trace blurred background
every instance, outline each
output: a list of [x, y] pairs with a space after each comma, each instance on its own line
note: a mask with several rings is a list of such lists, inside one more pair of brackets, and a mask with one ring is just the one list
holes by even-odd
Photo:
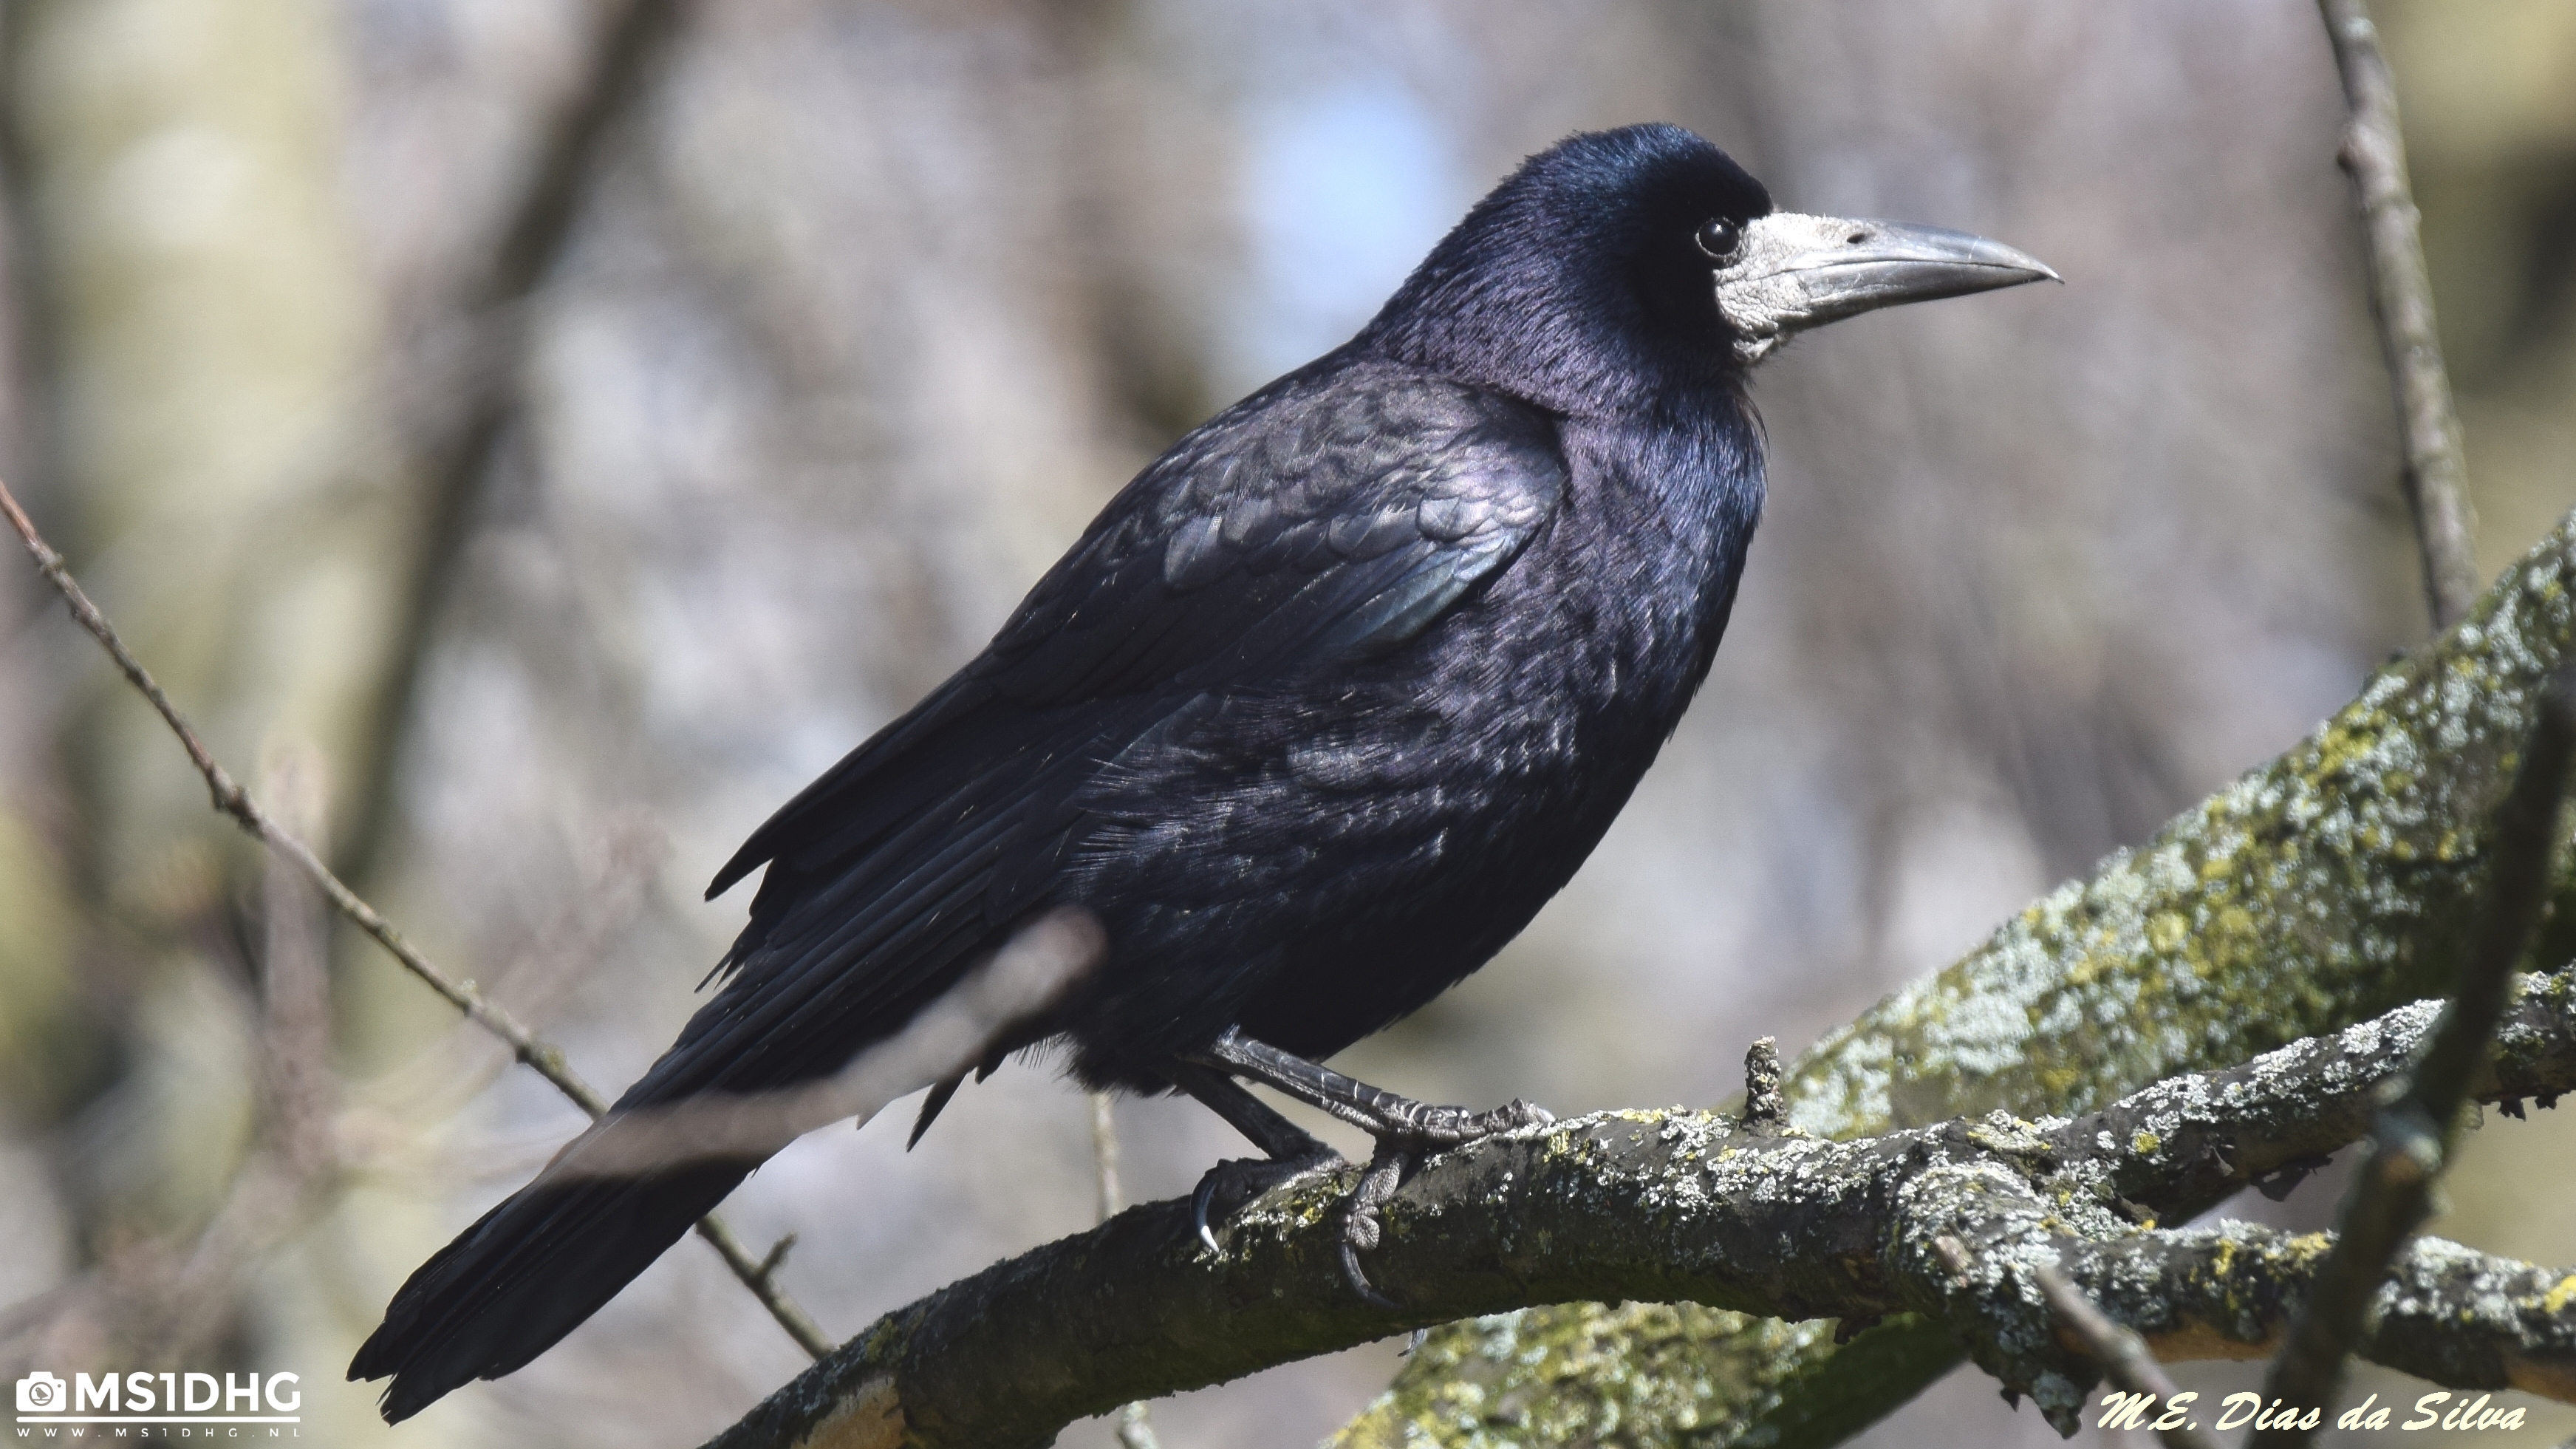
[[[2304, 732], [2426, 626], [2337, 141], [2342, 105], [2317, 16], [2304, 0], [1853, 0], [1478, 0], [725, 0], [642, 12], [573, 0], [0, 0], [0, 470], [225, 759], [455, 975], [474, 977], [613, 1091], [665, 1045], [744, 911], [699, 887], [769, 810], [966, 658], [1118, 484], [1201, 416], [1351, 333], [1446, 226], [1523, 155], [1576, 128], [1670, 118], [1724, 145], [1792, 209], [1929, 221], [1997, 236], [2053, 262], [2068, 283], [1873, 316], [1817, 333], [1762, 369], [1773, 495], [1730, 636], [1700, 703], [1592, 864], [1496, 964], [1341, 1065], [1414, 1096], [1585, 1109], [1721, 1099], [1755, 1035], [1791, 1051]], [[12, 547], [0, 568], [0, 1377], [137, 1367], [300, 1372], [308, 1440], [329, 1445], [688, 1445], [730, 1422], [805, 1360], [702, 1244], [684, 1243], [556, 1351], [389, 1434], [340, 1370], [400, 1279], [576, 1130], [577, 1112], [267, 867]], [[2491, 570], [2576, 502], [2576, 9], [2554, 0], [2383, 3]], [[902, 1109], [798, 1143], [728, 1205], [754, 1251], [797, 1233], [782, 1279], [833, 1334], [1094, 1218], [1087, 1105], [1041, 1061], [968, 1090], [909, 1156]], [[2437, 1231], [2544, 1263], [2576, 1259], [2576, 1112], [2486, 1129]], [[1312, 1444], [1385, 1383], [1393, 1344], [1296, 1365], [1155, 1407], [1168, 1449]], [[1241, 1144], [1194, 1105], [1120, 1103], [1129, 1195], [1172, 1196]], [[1880, 1444], [2056, 1442], [1969, 1373], [1875, 1431]], [[2329, 1172], [2288, 1201], [2226, 1210], [2320, 1224], [2340, 1186]], [[2541, 1405], [2523, 1442], [2576, 1430], [2576, 1412]]]

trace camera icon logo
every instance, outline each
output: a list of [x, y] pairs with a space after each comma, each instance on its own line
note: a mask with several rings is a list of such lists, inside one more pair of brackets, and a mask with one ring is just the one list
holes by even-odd
[[16, 1381], [16, 1408], [19, 1413], [49, 1413], [63, 1410], [67, 1397], [67, 1386], [64, 1380], [51, 1372], [37, 1371]]

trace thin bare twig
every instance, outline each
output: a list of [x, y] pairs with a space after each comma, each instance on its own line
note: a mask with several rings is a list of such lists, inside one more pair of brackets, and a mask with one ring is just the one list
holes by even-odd
[[2338, 160], [2352, 180], [2367, 240], [2375, 315], [2389, 368], [2406, 457], [2405, 488], [2422, 555], [2428, 604], [2438, 630], [2462, 619], [2482, 587], [2473, 549], [2475, 520], [2469, 503], [2461, 435], [2435, 322], [2432, 289], [2420, 239], [2419, 214], [2412, 197], [2394, 84], [2363, 0], [2319, 0], [2350, 113]]
[[[1090, 1118], [1098, 1199], [1098, 1218], [1104, 1224], [1125, 1207], [1120, 1175], [1120, 1155], [1111, 1094], [1097, 1090], [1089, 1094]], [[1116, 1436], [1123, 1449], [1161, 1449], [1144, 1400], [1127, 1402], [1116, 1413]]]
[[[2170, 1404], [2179, 1390], [2155, 1358], [2142, 1336], [2111, 1319], [2058, 1268], [2042, 1266], [2035, 1276], [2063, 1332], [2077, 1340], [2087, 1354], [2101, 1364], [2108, 1379], [2124, 1392], [2149, 1395], [2154, 1404]], [[2155, 1431], [2167, 1449], [2215, 1449], [2214, 1441], [2187, 1422]]]
[[1114, 1098], [1107, 1091], [1093, 1091], [1088, 1094], [1088, 1100], [1097, 1192], [1097, 1220], [1103, 1222], [1116, 1215], [1125, 1205], [1120, 1172], [1120, 1151], [1114, 1117]]
[[712, 1211], [698, 1219], [693, 1230], [719, 1253], [729, 1268], [797, 1344], [818, 1361], [837, 1345], [815, 1320], [773, 1278], [785, 1255], [776, 1247], [768, 1257], [757, 1256], [742, 1242], [722, 1215]]
[[[263, 946], [260, 963], [261, 1040], [267, 1102], [276, 1152], [300, 1178], [314, 1178], [339, 1159], [331, 1121], [341, 1086], [331, 1066], [331, 1008], [325, 955], [328, 924], [309, 880], [282, 858], [272, 856], [263, 885]], [[301, 744], [284, 751], [267, 772], [266, 791], [283, 816], [315, 831], [324, 817], [319, 763]]]
[[[2388, 1263], [2430, 1214], [2432, 1183], [2446, 1165], [2459, 1116], [2491, 1051], [2514, 969], [2526, 955], [2548, 900], [2558, 817], [2571, 757], [2576, 757], [2576, 672], [2562, 673], [2546, 692], [2517, 777], [2500, 808], [2490, 853], [2494, 864], [2480, 925], [2461, 966], [2454, 993], [2433, 1035], [2374, 1124], [2371, 1154], [2357, 1173], [2339, 1215], [2337, 1239], [2266, 1378], [2265, 1396], [2292, 1405], [2323, 1405], [2333, 1396]], [[2259, 1429], [2249, 1443], [2293, 1447], [2310, 1442], [2312, 1429]]]
[[[484, 991], [516, 1001], [518, 1010], [540, 1017], [568, 997], [648, 908], [652, 887], [667, 856], [667, 843], [660, 830], [622, 812], [600, 828], [598, 867], [558, 902], [552, 917], [520, 943], [502, 951], [481, 981]], [[462, 1019], [446, 1039], [414, 1055], [371, 1087], [370, 1097], [421, 1107], [462, 1103], [480, 1093], [512, 1061], [507, 1045]]]
[[[75, 620], [100, 643], [129, 682], [155, 707], [209, 786], [213, 807], [310, 879], [333, 908], [382, 946], [396, 961], [470, 1019], [509, 1045], [515, 1058], [532, 1068], [594, 1119], [606, 1112], [607, 1099], [568, 1066], [560, 1049], [536, 1036], [503, 1007], [487, 998], [469, 981], [457, 981], [432, 963], [369, 904], [339, 879], [302, 840], [276, 823], [218, 761], [158, 683], [73, 578], [62, 556], [45, 541], [2, 479], [0, 509], [32, 555], [41, 574], [63, 596]], [[737, 1276], [792, 1337], [818, 1359], [834, 1346], [806, 1312], [762, 1271], [761, 1259], [743, 1246], [719, 1217], [712, 1213], [698, 1223], [698, 1234], [714, 1245]]]

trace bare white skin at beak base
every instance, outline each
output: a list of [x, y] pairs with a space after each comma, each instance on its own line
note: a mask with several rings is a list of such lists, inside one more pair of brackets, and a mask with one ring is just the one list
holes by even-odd
[[1761, 359], [1794, 332], [1883, 307], [2059, 278], [2053, 270], [2023, 252], [1973, 234], [1914, 224], [1774, 212], [1745, 222], [1738, 250], [1712, 271], [1717, 304], [1736, 336], [1736, 355], [1747, 364]]

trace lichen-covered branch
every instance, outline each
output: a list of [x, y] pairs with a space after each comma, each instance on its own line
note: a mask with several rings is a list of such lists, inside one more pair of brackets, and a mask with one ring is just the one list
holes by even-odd
[[[2363, 1167], [2355, 1175], [2337, 1215], [2337, 1245], [2322, 1269], [2266, 1379], [2265, 1395], [2291, 1403], [2321, 1403], [2333, 1396], [2388, 1263], [2434, 1210], [2433, 1184], [2451, 1159], [2462, 1108], [2486, 1058], [2505, 1007], [2511, 971], [2526, 955], [2544, 909], [2559, 830], [2559, 807], [2576, 739], [2576, 701], [2563, 671], [2545, 698], [2537, 727], [2524, 751], [2517, 779], [2499, 814], [2495, 836], [2496, 855], [2480, 929], [2435, 1029], [2408, 1070], [2402, 1094], [2376, 1114]], [[2295, 1415], [2290, 1422], [2259, 1425], [2249, 1443], [2259, 1449], [2296, 1449], [2313, 1441], [2314, 1427]]]
[[[2576, 514], [2541, 541], [2445, 636], [2375, 674], [2357, 699], [2296, 746], [2008, 921], [1977, 952], [1888, 1000], [1800, 1056], [1786, 1086], [1791, 1121], [1820, 1135], [1846, 1137], [1986, 1111], [2081, 1112], [2172, 1074], [2210, 1069], [2443, 992], [2472, 931], [2494, 814], [2536, 718], [2537, 700], [2576, 637]], [[1434, 1332], [1383, 1397], [1341, 1431], [1343, 1449], [1478, 1443], [1472, 1433], [1414, 1426], [1461, 1372], [1536, 1422], [1620, 1422], [1639, 1439], [1721, 1445], [1747, 1435], [1777, 1449], [1830, 1444], [1897, 1405], [1954, 1363], [1936, 1330], [1892, 1325], [1871, 1336], [1896, 1370], [1836, 1371], [1829, 1337], [1736, 1336], [1707, 1313], [1684, 1307], [1669, 1326], [1615, 1322], [1596, 1304], [1537, 1309], [1511, 1330], [1518, 1357], [1507, 1366], [1482, 1359], [1492, 1328], [1460, 1324]], [[2535, 960], [2554, 965], [2576, 955], [2576, 883], [2562, 861]], [[1693, 1361], [1675, 1382], [1647, 1389], [1531, 1350], [1562, 1342], [1597, 1363]], [[1670, 1408], [1651, 1420], [1626, 1411], [1644, 1402]]]
[[[2377, 1287], [2360, 1352], [2372, 1361], [2448, 1387], [2495, 1390], [2514, 1388], [2562, 1402], [2576, 1397], [2576, 1329], [2562, 1310], [2576, 1295], [2576, 1273], [2503, 1260], [2435, 1237], [2417, 1238], [2398, 1254]], [[2139, 1332], [2161, 1360], [2258, 1359], [2277, 1349], [2292, 1312], [2333, 1240], [2323, 1234], [2293, 1235], [2264, 1226], [2231, 1222], [2086, 1248], [2077, 1254], [2074, 1267], [2120, 1322]]]
[[2233, 1062], [2425, 995], [2441, 995], [2472, 931], [2494, 817], [2576, 623], [2568, 586], [2576, 555], [2576, 516], [2561, 523], [2442, 640], [2376, 673], [2357, 699], [2297, 746], [2172, 821], [2150, 840], [2027, 908], [1959, 964], [1896, 994], [1804, 1055], [1790, 1073], [1791, 1120], [1821, 1135], [1846, 1135], [1994, 1109], [2078, 1110], [2174, 1072]]
[[[2203, 1236], [2143, 1229], [2134, 1219], [2174, 1212], [2347, 1141], [2378, 1086], [2404, 1069], [2431, 1016], [2414, 1008], [2216, 1075], [2172, 1080], [2090, 1116], [2025, 1122], [2000, 1112], [1846, 1142], [1761, 1130], [1710, 1112], [1615, 1112], [1513, 1132], [1433, 1159], [1382, 1211], [1386, 1233], [1369, 1273], [1399, 1306], [1382, 1308], [1350, 1290], [1339, 1269], [1337, 1203], [1350, 1186], [1350, 1169], [1301, 1177], [1230, 1220], [1215, 1254], [1197, 1244], [1186, 1202], [1157, 1203], [998, 1266], [891, 1315], [780, 1392], [710, 1447], [1041, 1444], [1071, 1419], [1419, 1326], [1534, 1303], [1587, 1299], [1687, 1302], [1783, 1322], [1910, 1313], [1966, 1340], [1985, 1367], [2059, 1418], [2071, 1415], [2098, 1369], [2058, 1335], [2030, 1272], [2053, 1263], [2120, 1317], [2144, 1264], [2172, 1260], [2180, 1303], [2255, 1302], [2184, 1282], [2211, 1272]], [[2408, 1359], [2407, 1367], [2513, 1358], [2536, 1384], [2576, 1371], [2576, 1302], [2549, 1300], [2557, 1279], [2516, 1264], [2486, 1264], [2479, 1279], [2531, 1288], [2483, 1328], [2485, 1348]], [[2576, 1089], [2576, 992], [2563, 976], [2519, 980], [2508, 1015], [2518, 1050], [2509, 1068], [2482, 1084], [2489, 1098]], [[2271, 1282], [2293, 1295], [2311, 1258], [2265, 1240]], [[2193, 1331], [2268, 1338], [2278, 1314], [2216, 1320], [2211, 1306]], [[1452, 1426], [1481, 1412], [1455, 1394], [1434, 1411]], [[2143, 1318], [2131, 1326], [2187, 1343], [2178, 1320]], [[1941, 1241], [1962, 1243], [1975, 1271], [1963, 1274], [1942, 1260]]]
[[[2133, 1329], [2112, 1319], [2054, 1263], [2037, 1268], [2035, 1277], [2056, 1320], [2060, 1337], [2102, 1366], [2105, 1377], [2125, 1393], [2146, 1395], [2151, 1403], [2172, 1401], [2181, 1392], [2154, 1354], [2151, 1345]], [[2215, 1443], [2190, 1422], [2167, 1425], [2160, 1416], [2154, 1426], [2165, 1449], [2215, 1449]]]
[[[2060, 1429], [2070, 1431], [2091, 1387], [2090, 1345], [2065, 1331], [2034, 1290], [2043, 1267], [2064, 1273], [2119, 1326], [2138, 1333], [2159, 1360], [2260, 1359], [2275, 1351], [2334, 1243], [2327, 1233], [2297, 1235], [2265, 1225], [2228, 1222], [2201, 1229], [2138, 1234], [2106, 1243], [2070, 1243], [2064, 1235], [2024, 1230], [2013, 1250], [1969, 1260], [1968, 1272], [1952, 1280], [1956, 1291], [1993, 1313], [1980, 1357], [2026, 1391]], [[2397, 1254], [2374, 1290], [2373, 1312], [2354, 1347], [2369, 1360], [2453, 1389], [2513, 1389], [2566, 1402], [2576, 1391], [2576, 1273], [2498, 1258], [2440, 1239], [2414, 1239]], [[2073, 1365], [2076, 1377], [2039, 1367], [2052, 1361]]]
[[[2091, 1373], [2089, 1344], [2068, 1333], [2038, 1287], [2041, 1268], [2061, 1268], [2112, 1314], [2170, 1356], [2258, 1357], [2269, 1350], [2330, 1255], [2332, 1240], [2234, 1224], [2198, 1233], [2104, 1231], [2103, 1212], [2134, 1218], [2180, 1217], [2284, 1169], [2318, 1163], [2368, 1122], [2389, 1082], [2401, 1082], [2434, 1030], [2436, 1003], [2420, 1002], [2327, 1039], [2297, 1044], [2225, 1073], [2173, 1079], [2087, 1117], [2020, 1124], [1999, 1115], [1974, 1130], [1992, 1158], [1928, 1171], [1906, 1186], [1900, 1236], [1953, 1269], [1947, 1309], [1929, 1316], [1967, 1331], [1972, 1356], [2008, 1386], [2026, 1391], [2061, 1429], [2071, 1429]], [[2576, 1303], [2576, 1275], [2525, 1269], [2446, 1244], [2417, 1244], [2369, 1281], [2383, 1324], [2365, 1331], [2356, 1317], [2354, 1347], [2379, 1362], [2459, 1387], [2521, 1387], [2552, 1393], [2576, 1365], [2576, 1324], [2557, 1320], [2556, 1311]], [[2505, 1100], [2576, 1065], [2560, 1058], [2576, 1020], [2576, 981], [2563, 974], [2519, 978], [2507, 1009], [2508, 1057], [2473, 1083], [2489, 1099]], [[2434, 1265], [2468, 1296], [2425, 1301], [2412, 1285], [2435, 1278]], [[2457, 1339], [2444, 1339], [2443, 1313], [2459, 1326]]]

